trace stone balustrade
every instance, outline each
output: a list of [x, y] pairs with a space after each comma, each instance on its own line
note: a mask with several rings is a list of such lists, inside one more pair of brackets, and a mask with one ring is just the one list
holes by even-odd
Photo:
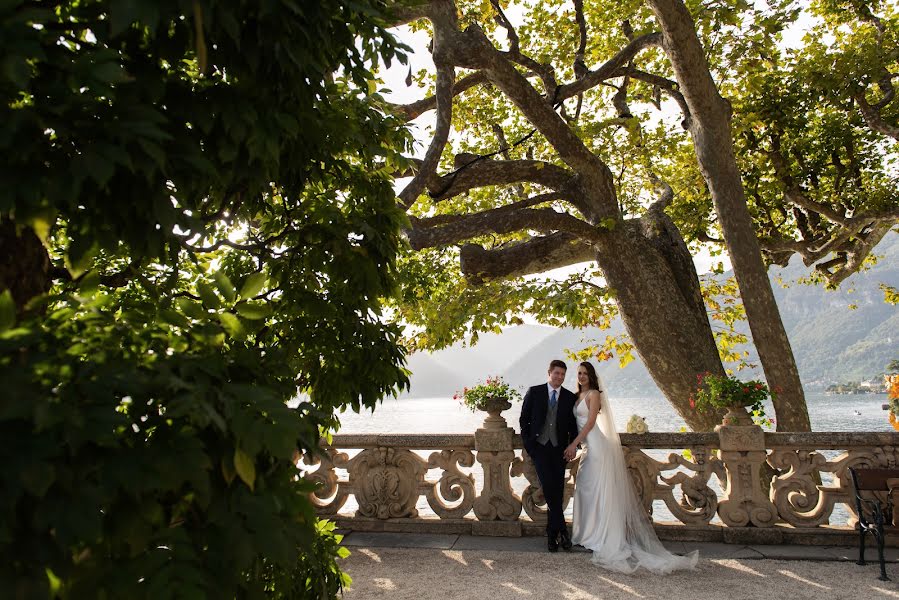
[[[654, 503], [662, 501], [676, 522], [655, 523], [659, 538], [747, 543], [856, 544], [849, 467], [896, 467], [899, 462], [899, 433], [771, 433], [754, 426], [723, 426], [715, 433], [667, 433], [621, 434], [621, 439], [633, 485], [650, 516]], [[303, 456], [303, 466], [308, 478], [321, 484], [312, 498], [321, 516], [336, 520], [341, 528], [360, 530], [438, 532], [513, 536], [542, 534], [546, 517], [542, 493], [533, 465], [522, 449], [520, 437], [494, 414], [473, 434], [362, 434], [334, 435], [332, 445], [322, 444], [321, 453]], [[571, 502], [578, 465], [578, 460], [570, 462], [564, 504]], [[842, 504], [850, 522], [829, 525], [836, 504]], [[434, 515], [420, 515], [418, 506], [423, 496]], [[354, 512], [341, 512], [351, 495], [357, 507]], [[483, 475], [478, 482], [476, 461]]]

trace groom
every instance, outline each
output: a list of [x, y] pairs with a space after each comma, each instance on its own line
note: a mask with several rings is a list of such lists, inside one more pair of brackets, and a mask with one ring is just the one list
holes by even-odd
[[544, 493], [548, 509], [547, 537], [549, 552], [557, 552], [560, 544], [566, 552], [573, 546], [565, 523], [562, 506], [566, 466], [567, 462], [563, 455], [564, 450], [577, 435], [577, 426], [573, 411], [576, 395], [562, 387], [568, 367], [562, 360], [553, 360], [548, 367], [548, 383], [531, 387], [524, 397], [520, 419], [520, 429], [524, 447], [533, 462]]

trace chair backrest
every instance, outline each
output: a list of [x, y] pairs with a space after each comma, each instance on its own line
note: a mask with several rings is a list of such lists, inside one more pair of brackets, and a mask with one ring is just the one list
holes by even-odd
[[850, 467], [849, 469], [856, 491], [864, 490], [885, 491], [889, 490], [888, 480], [899, 478], [899, 468], [854, 468]]

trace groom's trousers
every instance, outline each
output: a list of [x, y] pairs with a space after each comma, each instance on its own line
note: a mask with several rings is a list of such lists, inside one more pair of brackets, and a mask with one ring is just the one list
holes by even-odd
[[532, 445], [530, 455], [538, 475], [547, 505], [548, 513], [547, 533], [551, 536], [567, 530], [564, 519], [562, 506], [566, 464], [563, 454], [564, 449], [560, 446], [553, 446], [550, 442], [545, 445], [538, 442]]

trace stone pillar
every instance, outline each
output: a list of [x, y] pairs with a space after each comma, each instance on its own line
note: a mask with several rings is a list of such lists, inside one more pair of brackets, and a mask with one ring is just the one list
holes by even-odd
[[482, 465], [484, 476], [483, 488], [473, 504], [474, 513], [480, 522], [473, 524], [473, 533], [483, 535], [521, 536], [521, 528], [519, 518], [522, 507], [521, 501], [514, 493], [511, 486], [510, 468], [515, 457], [513, 447], [515, 432], [500, 415], [501, 411], [510, 408], [511, 404], [505, 399], [493, 399], [493, 404], [486, 409], [490, 416], [485, 419], [484, 427], [476, 430], [475, 435], [476, 460]]
[[727, 482], [722, 499], [719, 503], [717, 512], [726, 525], [732, 527], [754, 526], [759, 527], [771, 527], [778, 521], [778, 513], [769, 496], [769, 490], [762, 488], [762, 471], [767, 459], [764, 431], [756, 425], [746, 426], [723, 425], [716, 428], [719, 435], [721, 456], [727, 471]]

